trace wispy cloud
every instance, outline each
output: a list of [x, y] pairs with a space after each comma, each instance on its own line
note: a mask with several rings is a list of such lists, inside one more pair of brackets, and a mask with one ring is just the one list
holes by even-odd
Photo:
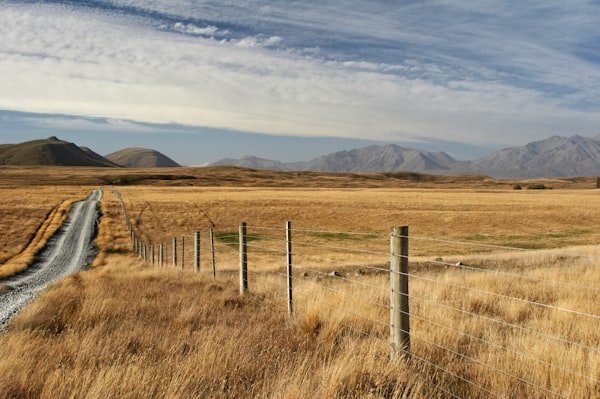
[[118, 0], [71, 6], [12, 1], [0, 5], [0, 109], [66, 114], [163, 124], [167, 123], [224, 128], [274, 134], [353, 137], [388, 141], [435, 138], [483, 144], [516, 144], [554, 134], [596, 135], [600, 119], [600, 61], [594, 54], [600, 52], [600, 6], [581, 1], [566, 3], [555, 1], [461, 3], [441, 1], [391, 3], [386, 1], [272, 1], [261, 5], [244, 1], [226, 5], [216, 2]]

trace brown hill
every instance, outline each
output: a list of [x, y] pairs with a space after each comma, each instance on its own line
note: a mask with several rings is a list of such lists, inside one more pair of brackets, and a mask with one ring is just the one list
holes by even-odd
[[155, 150], [142, 148], [128, 148], [106, 155], [106, 158], [119, 165], [130, 168], [151, 168], [174, 167], [179, 167], [181, 166], [165, 155]]
[[53, 136], [47, 139], [29, 141], [17, 144], [8, 144], [0, 145], [0, 165], [33, 165], [56, 166], [84, 166], [107, 167], [118, 167], [118, 165], [87, 148], [82, 148], [72, 143], [61, 140]]

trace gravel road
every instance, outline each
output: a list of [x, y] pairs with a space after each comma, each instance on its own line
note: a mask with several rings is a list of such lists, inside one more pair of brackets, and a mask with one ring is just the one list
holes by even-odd
[[8, 290], [0, 296], [0, 330], [5, 329], [10, 319], [18, 313], [24, 306], [30, 302], [49, 284], [65, 276], [84, 269], [88, 263], [92, 261], [96, 254], [93, 245], [94, 234], [98, 217], [97, 205], [102, 196], [102, 190], [94, 190], [86, 200], [74, 203], [64, 224], [50, 240], [38, 256], [35, 263], [24, 272], [0, 281], [0, 285], [8, 286]]

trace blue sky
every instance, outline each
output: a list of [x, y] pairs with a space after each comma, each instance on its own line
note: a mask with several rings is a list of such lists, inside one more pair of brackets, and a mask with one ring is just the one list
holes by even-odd
[[334, 151], [372, 144], [394, 143], [414, 148], [446, 151], [462, 159], [473, 159], [503, 147], [516, 146], [555, 135], [597, 136], [600, 132], [600, 1], [355, 1], [351, 0], [283, 1], [94, 0], [90, 1], [0, 1], [0, 143], [12, 143], [54, 135], [104, 154], [131, 146], [155, 148], [183, 164], [200, 165], [226, 157], [240, 157], [248, 154], [286, 161], [306, 160]]

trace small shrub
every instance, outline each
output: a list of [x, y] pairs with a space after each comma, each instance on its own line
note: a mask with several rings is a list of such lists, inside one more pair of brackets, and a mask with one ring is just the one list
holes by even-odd
[[552, 188], [543, 184], [531, 184], [527, 186], [527, 189], [532, 190], [541, 190], [552, 189]]

